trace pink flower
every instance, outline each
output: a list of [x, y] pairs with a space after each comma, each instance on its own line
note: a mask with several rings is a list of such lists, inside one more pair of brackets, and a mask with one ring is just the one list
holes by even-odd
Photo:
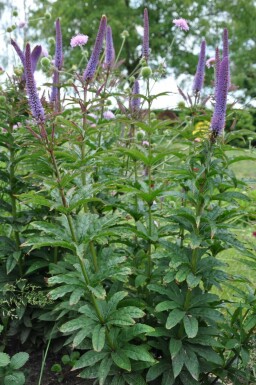
[[18, 23], [18, 28], [22, 29], [23, 28], [27, 26], [27, 25], [26, 21], [23, 20]]
[[178, 19], [174, 19], [173, 22], [175, 25], [175, 26], [179, 27], [181, 30], [188, 31], [189, 29], [189, 28], [188, 24], [186, 20], [182, 18]]
[[209, 58], [206, 62], [206, 66], [209, 68], [212, 67], [215, 63], [215, 57], [213, 57]]
[[107, 111], [103, 113], [103, 117], [108, 120], [114, 119], [115, 117], [115, 116], [111, 111]]
[[145, 140], [143, 142], [142, 140], [142, 145], [148, 147], [149, 147], [149, 142]]
[[50, 56], [49, 55], [48, 50], [44, 47], [42, 47], [41, 56], [46, 57]]
[[82, 46], [86, 44], [88, 40], [88, 36], [87, 35], [79, 34], [77, 35], [72, 37], [72, 38], [70, 42], [71, 47], [73, 48], [77, 46]]
[[252, 234], [255, 238], [256, 236], [256, 232], [255, 230]]

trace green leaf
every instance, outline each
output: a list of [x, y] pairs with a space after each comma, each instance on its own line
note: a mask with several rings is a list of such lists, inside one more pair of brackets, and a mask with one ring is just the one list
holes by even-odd
[[29, 354], [25, 352], [20, 352], [11, 357], [10, 366], [14, 369], [19, 369], [23, 366], [24, 366], [26, 362], [27, 362], [29, 358]]
[[96, 325], [93, 331], [92, 336], [92, 341], [93, 349], [98, 352], [100, 352], [103, 348], [105, 344], [105, 337], [106, 329], [104, 326], [100, 325]]
[[108, 307], [107, 314], [109, 314], [114, 310], [116, 310], [116, 308], [119, 302], [128, 295], [128, 292], [124, 291], [120, 291], [113, 294], [111, 298], [109, 299], [108, 303]]
[[172, 359], [177, 355], [182, 347], [182, 341], [177, 339], [171, 338], [169, 344], [169, 350], [171, 354]]
[[167, 301], [159, 302], [161, 303], [157, 304], [156, 309], [155, 307], [156, 312], [160, 312], [164, 311], [172, 309], [170, 310], [172, 310], [180, 306], [176, 303], [177, 302], [171, 301], [165, 300]]
[[99, 385], [104, 385], [104, 383], [110, 371], [111, 367], [113, 363], [113, 361], [111, 357], [106, 357], [101, 361], [98, 372]]
[[214, 200], [218, 200], [230, 202], [234, 202], [237, 198], [239, 200], [250, 201], [250, 198], [246, 195], [242, 193], [234, 191], [229, 191], [231, 192], [224, 192], [216, 195], [211, 198]]
[[17, 371], [4, 377], [4, 385], [21, 385], [25, 384], [25, 377], [24, 373], [20, 371]]
[[192, 346], [193, 351], [194, 351], [200, 356], [204, 358], [207, 362], [209, 361], [218, 365], [223, 365], [223, 361], [221, 357], [211, 348], [210, 347], [206, 347], [200, 346], [202, 347], [196, 346]]
[[199, 374], [199, 363], [196, 355], [191, 349], [186, 351], [187, 355], [186, 359], [185, 360], [185, 365], [187, 368], [192, 377], [196, 380], [198, 380]]
[[154, 328], [145, 324], [136, 323], [136, 324], [125, 329], [123, 329], [120, 335], [120, 338], [125, 341], [128, 341], [142, 334], [144, 335], [145, 334], [154, 332], [155, 330]]
[[123, 351], [119, 350], [117, 352], [113, 352], [112, 351], [111, 356], [115, 364], [119, 367], [128, 371], [131, 371], [131, 365], [130, 360]]
[[163, 373], [163, 377], [162, 380], [161, 385], [174, 385], [175, 381], [175, 379], [173, 375], [173, 371], [171, 370], [169, 370]]
[[193, 338], [197, 335], [198, 331], [198, 322], [196, 318], [189, 315], [187, 315], [183, 318], [183, 322], [185, 330], [186, 333], [189, 338]]
[[75, 364], [72, 369], [73, 370], [82, 368], [90, 366], [100, 361], [108, 355], [108, 352], [102, 352], [88, 351], [80, 357], [80, 358]]
[[87, 287], [92, 294], [98, 299], [100, 299], [104, 300], [106, 296], [106, 292], [104, 288], [103, 287], [99, 285], [95, 287], [90, 286], [88, 285]]
[[169, 315], [166, 322], [166, 328], [169, 329], [170, 329], [177, 325], [184, 317], [186, 313], [185, 311], [182, 311], [178, 309], [174, 309]]
[[7, 354], [3, 352], [0, 352], [0, 367], [4, 367], [7, 366], [10, 362], [10, 356]]
[[172, 361], [173, 373], [175, 379], [180, 373], [183, 367], [185, 359], [185, 353], [182, 347], [180, 350], [175, 356]]
[[85, 338], [91, 334], [91, 328], [87, 329], [89, 328], [84, 329], [84, 328], [82, 329], [78, 332], [77, 333], [73, 340], [72, 347], [74, 348], [78, 346], [82, 343]]
[[73, 332], [73, 331], [84, 328], [90, 328], [94, 323], [93, 321], [86, 316], [83, 315], [76, 318], [65, 323], [60, 327], [60, 331], [63, 333]]
[[81, 288], [78, 288], [74, 290], [71, 295], [69, 301], [69, 303], [71, 306], [77, 304], [82, 296], [85, 294], [85, 289]]
[[28, 275], [32, 273], [33, 272], [45, 267], [49, 266], [49, 262], [48, 261], [38, 260], [40, 261], [36, 261], [31, 264], [28, 269], [25, 273], [25, 275]]
[[132, 374], [132, 373], [130, 374], [125, 374], [124, 377], [125, 381], [130, 385], [147, 385], [145, 381], [141, 375], [139, 375], [136, 373]]
[[147, 373], [146, 377], [146, 381], [149, 382], [154, 380], [160, 376], [161, 376], [162, 373], [167, 370], [170, 366], [168, 363], [159, 361], [160, 362], [150, 367]]
[[155, 363], [156, 361], [151, 355], [148, 351], [146, 345], [135, 345], [127, 344], [123, 346], [123, 352], [130, 358], [137, 361], [142, 361]]

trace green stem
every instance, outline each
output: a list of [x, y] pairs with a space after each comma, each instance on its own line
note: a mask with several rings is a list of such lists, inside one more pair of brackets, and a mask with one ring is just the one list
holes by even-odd
[[[15, 151], [12, 145], [11, 145], [9, 149], [10, 153], [10, 171], [9, 175], [10, 181], [10, 194], [12, 210], [12, 215], [14, 226], [16, 226], [17, 214], [17, 204], [15, 196], [15, 164], [14, 166], [15, 160]], [[13, 229], [13, 233], [15, 241], [17, 251], [20, 251], [20, 244], [21, 244], [19, 231], [15, 229]], [[19, 258], [18, 266], [20, 275], [21, 277], [23, 274], [22, 258]], [[13, 129], [13, 127], [12, 126], [11, 129], [11, 133]]]
[[98, 268], [97, 255], [96, 250], [94, 244], [94, 243], [95, 242], [91, 241], [89, 243], [90, 250], [92, 255], [93, 263], [95, 271], [96, 272], [98, 272], [99, 269]]

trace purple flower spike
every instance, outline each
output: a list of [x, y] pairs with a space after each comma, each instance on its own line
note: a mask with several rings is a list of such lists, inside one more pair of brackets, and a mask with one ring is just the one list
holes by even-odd
[[213, 142], [217, 136], [221, 135], [225, 125], [225, 119], [227, 99], [228, 87], [229, 63], [228, 57], [224, 57], [220, 65], [219, 72], [218, 83], [216, 91], [216, 102], [213, 115], [211, 122], [212, 140]]
[[105, 36], [107, 24], [107, 19], [105, 15], [103, 15], [101, 19], [99, 28], [94, 47], [86, 68], [84, 72], [83, 77], [84, 81], [89, 82], [92, 80], [96, 70], [98, 64], [100, 53], [102, 48], [103, 42]]
[[[228, 30], [225, 28], [223, 32], [223, 58], [228, 57], [229, 59], [229, 47], [228, 34]], [[230, 70], [229, 68], [228, 81], [228, 89], [231, 85], [230, 76]]]
[[34, 78], [32, 67], [31, 56], [30, 46], [29, 42], [26, 46], [25, 53], [25, 65], [24, 65], [26, 81], [27, 92], [29, 101], [29, 103], [32, 113], [33, 116], [39, 124], [42, 124], [45, 120], [44, 110], [38, 95]]
[[107, 69], [109, 69], [113, 66], [115, 58], [115, 52], [112, 35], [112, 30], [110, 26], [107, 26], [106, 35], [106, 47], [105, 60], [104, 64]]
[[142, 53], [142, 57], [146, 59], [147, 62], [149, 58], [149, 28], [148, 11], [146, 7], [144, 10], [144, 33], [143, 38]]
[[203, 86], [204, 81], [205, 67], [205, 63], [206, 47], [206, 43], [204, 39], [201, 44], [201, 47], [199, 57], [196, 74], [194, 79], [193, 88], [193, 92], [196, 93], [200, 92]]
[[19, 57], [24, 67], [25, 61], [25, 56], [24, 54], [16, 42], [12, 39], [11, 38], [11, 43]]
[[[139, 97], [133, 96], [135, 97], [131, 97], [130, 106], [132, 112], [138, 112], [140, 108], [140, 105], [141, 101]], [[135, 80], [132, 92], [133, 95], [139, 94], [140, 92], [139, 80]]]
[[220, 60], [219, 48], [217, 47], [216, 46], [215, 55], [215, 100], [217, 96], [216, 94], [218, 87], [218, 82], [220, 66], [221, 61]]
[[56, 37], [55, 56], [55, 67], [59, 70], [61, 70], [63, 64], [63, 60], [62, 43], [62, 34], [61, 30], [60, 21], [58, 18], [56, 21]]
[[31, 59], [32, 71], [35, 72], [37, 64], [42, 52], [42, 48], [41, 45], [37, 45], [32, 51], [31, 55]]
[[59, 74], [58, 70], [54, 70], [53, 77], [53, 85], [51, 91], [50, 102], [52, 102], [52, 103], [57, 101], [58, 93], [58, 88], [59, 87], [55, 86], [59, 84]]

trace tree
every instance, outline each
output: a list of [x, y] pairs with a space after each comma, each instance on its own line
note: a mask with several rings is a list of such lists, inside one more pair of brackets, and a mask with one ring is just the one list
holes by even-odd
[[[208, 57], [213, 56], [216, 44], [221, 47], [222, 31], [224, 27], [228, 27], [230, 38], [231, 67], [232, 83], [245, 90], [246, 95], [252, 97], [256, 96], [256, 88], [255, 84], [256, 74], [255, 62], [256, 52], [256, 8], [254, 0], [230, 0], [226, 2], [219, 0], [163, 0], [116, 0], [114, 5], [112, 0], [86, 0], [77, 0], [73, 2], [66, 0], [57, 0], [53, 2], [49, 0], [35, 0], [38, 6], [37, 10], [33, 12], [32, 19], [44, 16], [46, 12], [50, 12], [52, 16], [51, 20], [43, 18], [31, 23], [37, 33], [33, 32], [33, 36], [37, 41], [42, 36], [47, 37], [54, 36], [54, 21], [57, 17], [61, 17], [65, 53], [65, 62], [66, 66], [79, 62], [81, 58], [81, 53], [78, 49], [71, 52], [70, 40], [73, 35], [79, 32], [89, 36], [88, 49], [89, 55], [97, 32], [100, 16], [105, 13], [112, 28], [116, 50], [120, 48], [122, 40], [121, 35], [123, 30], [129, 31], [129, 37], [126, 41], [121, 57], [125, 60], [124, 64], [130, 74], [140, 60], [143, 19], [143, 10], [146, 6], [149, 10], [150, 28], [151, 65], [155, 67], [160, 60], [165, 60], [168, 68], [172, 68], [176, 75], [185, 74], [194, 74], [196, 66], [199, 47], [202, 38], [206, 37]], [[172, 20], [181, 17], [187, 19], [191, 28], [187, 33], [174, 26]], [[210, 84], [212, 74], [209, 70], [206, 76], [206, 83]], [[52, 55], [54, 51], [53, 45], [51, 51]]]

